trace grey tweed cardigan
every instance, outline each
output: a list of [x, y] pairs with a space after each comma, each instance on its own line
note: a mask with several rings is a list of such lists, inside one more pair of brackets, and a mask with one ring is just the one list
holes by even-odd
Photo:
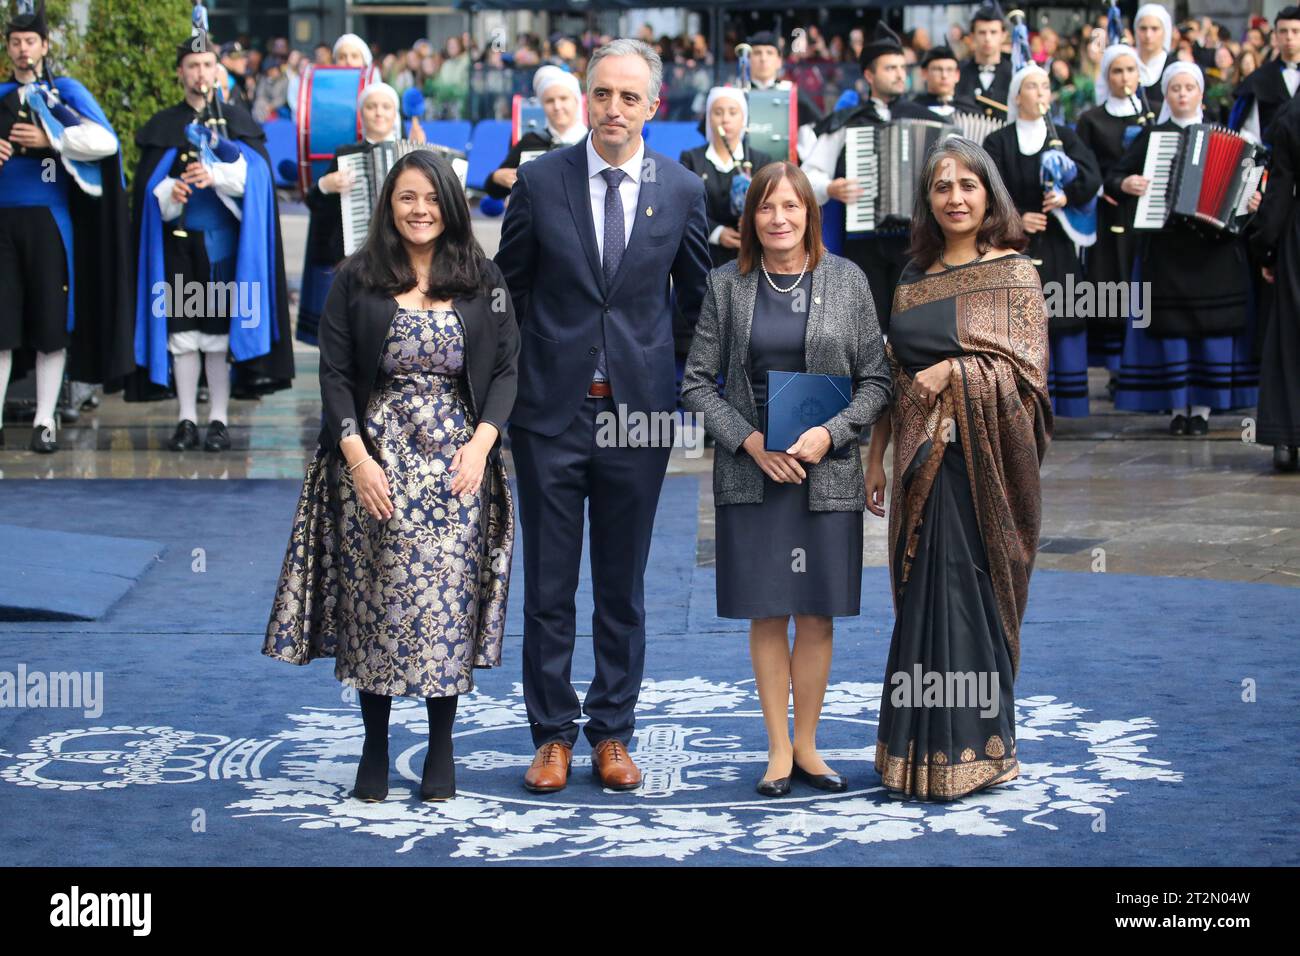
[[[852, 376], [853, 388], [851, 404], [825, 423], [836, 451], [851, 443], [855, 452], [842, 459], [828, 455], [815, 465], [806, 465], [810, 511], [864, 510], [866, 503], [864, 476], [856, 446], [862, 429], [870, 427], [887, 407], [891, 397], [891, 379], [867, 278], [853, 262], [827, 252], [813, 271], [805, 340], [805, 359], [807, 372]], [[685, 409], [702, 415], [704, 428], [716, 440], [713, 475], [715, 504], [759, 503], [763, 500], [764, 475], [757, 464], [740, 446], [752, 431], [761, 429], [750, 379], [750, 334], [761, 268], [741, 276], [734, 261], [711, 271], [685, 369], [682, 398]], [[725, 373], [726, 398], [719, 393], [718, 373]]]

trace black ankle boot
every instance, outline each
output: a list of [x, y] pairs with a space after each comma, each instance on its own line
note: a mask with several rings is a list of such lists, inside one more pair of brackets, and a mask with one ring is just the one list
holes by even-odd
[[420, 794], [421, 801], [441, 801], [455, 797], [455, 766], [451, 732], [458, 700], [456, 694], [448, 697], [426, 699], [429, 723], [429, 745], [423, 767]]
[[360, 691], [359, 697], [366, 734], [352, 795], [358, 799], [370, 802], [382, 801], [388, 795], [388, 725], [391, 697]]

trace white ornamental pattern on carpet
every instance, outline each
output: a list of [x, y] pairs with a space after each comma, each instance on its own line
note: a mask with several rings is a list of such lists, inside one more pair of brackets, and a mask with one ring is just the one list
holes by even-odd
[[633, 756], [644, 773], [643, 787], [630, 793], [606, 792], [592, 785], [585, 743], [575, 757], [571, 787], [551, 796], [530, 795], [519, 782], [533, 755], [520, 686], [505, 700], [478, 693], [461, 698], [456, 727], [458, 797], [448, 802], [424, 804], [415, 799], [428, 729], [422, 701], [396, 699], [389, 734], [397, 772], [411, 787], [393, 786], [385, 802], [367, 804], [349, 797], [364, 732], [357, 707], [311, 708], [289, 716], [292, 726], [267, 739], [237, 738], [151, 726], [94, 727], [48, 734], [31, 741], [29, 752], [0, 755], [0, 780], [21, 786], [70, 791], [232, 780], [250, 792], [227, 807], [238, 817], [273, 817], [306, 829], [343, 829], [389, 841], [396, 853], [426, 847], [465, 861], [559, 861], [580, 857], [682, 861], [700, 854], [733, 853], [782, 862], [837, 846], [917, 839], [935, 833], [997, 838], [1027, 827], [1058, 830], [1078, 814], [1095, 820], [1128, 792], [1120, 784], [1180, 783], [1183, 775], [1150, 753], [1157, 725], [1148, 717], [1094, 718], [1087, 709], [1046, 695], [1018, 699], [1016, 719], [1020, 778], [948, 804], [905, 800], [884, 790], [872, 766], [881, 691], [879, 683], [836, 683], [827, 690], [822, 724], [843, 723], [834, 736], [862, 742], [860, 748], [826, 749], [822, 755], [851, 783], [848, 793], [829, 795], [797, 786], [792, 797], [767, 801], [751, 791], [766, 765], [761, 716], [752, 681], [718, 682], [697, 678], [645, 682], [640, 698]]

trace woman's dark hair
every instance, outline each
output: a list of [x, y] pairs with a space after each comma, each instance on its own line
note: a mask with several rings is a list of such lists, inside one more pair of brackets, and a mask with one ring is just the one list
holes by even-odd
[[436, 193], [443, 230], [435, 242], [429, 288], [422, 291], [430, 298], [443, 299], [476, 294], [486, 281], [484, 252], [473, 234], [469, 209], [460, 181], [449, 162], [430, 150], [417, 149], [398, 159], [387, 174], [364, 244], [353, 256], [360, 282], [373, 291], [393, 297], [414, 287], [418, 281], [403, 240], [396, 228], [392, 205], [396, 182], [404, 170], [415, 169], [428, 178]]
[[737, 259], [738, 269], [741, 275], [747, 275], [759, 266], [762, 247], [755, 230], [755, 220], [757, 208], [779, 184], [782, 179], [787, 179], [800, 199], [806, 211], [805, 231], [803, 245], [809, 259], [808, 270], [814, 269], [826, 252], [822, 239], [821, 210], [806, 174], [796, 165], [787, 161], [773, 161], [756, 172], [746, 194], [745, 205], [739, 222], [740, 244]]
[[931, 208], [930, 191], [941, 160], [951, 158], [974, 173], [986, 190], [986, 206], [984, 219], [977, 233], [977, 251], [981, 254], [993, 248], [1005, 248], [1023, 252], [1028, 244], [1020, 216], [996, 166], [987, 152], [971, 140], [958, 136], [951, 136], [935, 144], [930, 150], [918, 182], [920, 186], [912, 218], [909, 254], [923, 270], [930, 267], [938, 258], [945, 246], [944, 233]]

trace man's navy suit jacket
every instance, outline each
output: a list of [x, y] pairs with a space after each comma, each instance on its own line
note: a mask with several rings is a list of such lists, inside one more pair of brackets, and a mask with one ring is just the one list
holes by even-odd
[[603, 323], [607, 375], [613, 391], [613, 400], [631, 412], [669, 412], [676, 408], [676, 378], [673, 333], [673, 297], [693, 329], [699, 312], [710, 264], [703, 182], [673, 159], [646, 148], [633, 229], [616, 275], [606, 288], [591, 210], [585, 140], [520, 165], [505, 217], [496, 261], [505, 277], [521, 327], [518, 393], [510, 423], [545, 436], [557, 436], [572, 422], [584, 400], [596, 367]]

